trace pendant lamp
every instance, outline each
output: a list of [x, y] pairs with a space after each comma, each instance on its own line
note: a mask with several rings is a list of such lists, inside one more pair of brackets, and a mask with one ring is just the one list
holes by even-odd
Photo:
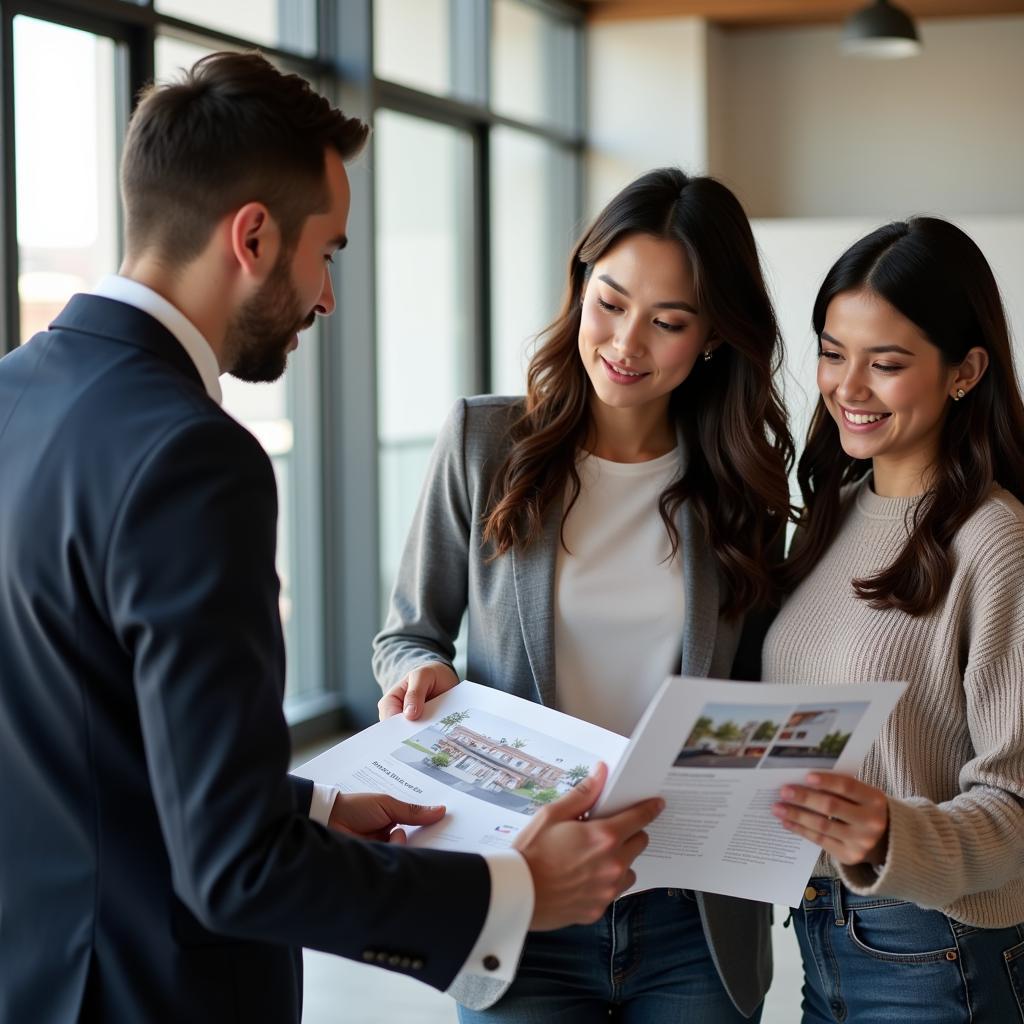
[[841, 49], [844, 54], [876, 58], [891, 59], [916, 56], [921, 50], [921, 43], [912, 17], [902, 9], [886, 0], [877, 0], [847, 18], [842, 30]]

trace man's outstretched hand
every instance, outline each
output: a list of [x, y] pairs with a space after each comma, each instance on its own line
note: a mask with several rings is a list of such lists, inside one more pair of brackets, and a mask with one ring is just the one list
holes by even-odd
[[594, 806], [607, 778], [607, 767], [600, 763], [594, 773], [561, 798], [541, 809], [513, 844], [526, 860], [533, 877], [535, 899], [531, 930], [550, 930], [574, 924], [588, 924], [597, 921], [611, 902], [636, 881], [630, 865], [647, 846], [648, 838], [643, 829], [655, 819], [664, 807], [662, 798], [648, 799], [610, 817], [586, 821], [578, 820]]
[[329, 819], [329, 826], [333, 829], [359, 838], [396, 843], [405, 843], [406, 835], [399, 825], [429, 825], [441, 819], [446, 812], [445, 806], [427, 806], [408, 803], [387, 795], [366, 793], [362, 794], [340, 794], [336, 797]]

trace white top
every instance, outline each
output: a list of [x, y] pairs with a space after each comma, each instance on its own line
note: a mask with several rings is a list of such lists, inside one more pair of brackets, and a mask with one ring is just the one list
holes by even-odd
[[656, 459], [639, 463], [616, 463], [587, 454], [577, 463], [582, 489], [563, 526], [567, 549], [559, 544], [555, 576], [554, 625], [557, 707], [561, 711], [628, 736], [664, 678], [679, 668], [684, 607], [683, 569], [678, 552], [670, 558], [671, 540], [658, 508], [660, 496], [681, 473], [678, 449]]
[[[480, 975], [509, 982], [514, 977], [534, 906], [534, 888], [531, 874], [524, 858], [515, 850], [484, 854], [490, 872], [491, 896], [484, 926], [453, 984], [464, 978]], [[196, 327], [176, 307], [150, 288], [125, 277], [112, 275], [103, 279], [93, 293], [138, 308], [160, 322], [179, 342], [193, 361], [209, 396], [220, 405], [222, 399], [217, 360], [210, 345]], [[340, 788], [314, 783], [309, 817], [326, 827]], [[490, 964], [497, 963], [498, 967], [484, 967], [485, 958]]]

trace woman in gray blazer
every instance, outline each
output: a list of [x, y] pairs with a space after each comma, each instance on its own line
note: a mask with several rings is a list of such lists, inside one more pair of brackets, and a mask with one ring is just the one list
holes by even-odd
[[[732, 192], [714, 180], [664, 168], [644, 175], [613, 198], [579, 242], [570, 259], [568, 292], [561, 315], [545, 332], [529, 367], [526, 399], [486, 397], [458, 401], [439, 437], [401, 564], [386, 625], [375, 641], [374, 670], [382, 689], [381, 714], [419, 715], [423, 702], [455, 685], [454, 642], [468, 609], [467, 677], [628, 734], [657, 686], [668, 672], [757, 679], [766, 610], [776, 598], [775, 565], [789, 504], [787, 477], [793, 449], [773, 373], [781, 361], [781, 342], [747, 218]], [[458, 991], [461, 1021], [595, 1020], [622, 1013], [632, 1020], [757, 1021], [771, 972], [769, 905], [690, 891], [658, 889], [619, 898], [596, 924], [530, 935], [513, 985]]]

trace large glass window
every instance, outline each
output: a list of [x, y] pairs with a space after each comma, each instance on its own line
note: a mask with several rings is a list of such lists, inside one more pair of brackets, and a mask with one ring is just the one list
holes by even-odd
[[525, 389], [525, 370], [535, 336], [555, 318], [566, 281], [566, 266], [576, 227], [575, 196], [575, 160], [571, 151], [544, 138], [500, 126], [491, 133], [491, 167], [492, 272], [491, 277], [492, 331], [492, 390], [504, 394], [522, 394]]
[[117, 44], [109, 38], [25, 16], [16, 16], [13, 21], [17, 230], [19, 265], [18, 283], [21, 342], [45, 329], [73, 293], [93, 288], [102, 276], [115, 272], [119, 261], [119, 229], [117, 185], [118, 137]]
[[374, 12], [374, 52], [375, 70], [378, 77], [439, 94], [449, 94], [452, 83], [451, 26], [450, 0], [377, 0]]
[[[374, 157], [376, 204], [376, 322], [378, 375], [379, 508], [381, 600], [386, 605], [439, 426], [456, 396], [482, 391], [522, 394], [529, 343], [556, 315], [578, 207], [578, 22], [524, 0], [481, 0], [470, 7], [461, 0], [375, 0], [375, 76], [438, 96], [430, 105], [399, 90], [385, 89], [387, 107], [377, 112]], [[460, 93], [460, 83], [478, 84], [473, 109], [439, 101]]]
[[162, 13], [257, 43], [272, 46], [302, 54], [316, 53], [316, 0], [216, 0], [215, 4], [206, 0], [155, 0], [155, 8]]
[[525, 122], [536, 123], [570, 131], [576, 130], [579, 118], [579, 57], [578, 26], [520, 0], [494, 0], [492, 36], [492, 105], [498, 113]]
[[481, 47], [488, 10], [486, 0], [374, 0], [374, 69], [376, 77], [432, 94], [476, 101], [484, 101], [484, 55]]
[[376, 119], [378, 404], [380, 457], [381, 593], [388, 595], [436, 433], [455, 398], [472, 390], [474, 362], [472, 272], [472, 146], [466, 131], [382, 109]]

